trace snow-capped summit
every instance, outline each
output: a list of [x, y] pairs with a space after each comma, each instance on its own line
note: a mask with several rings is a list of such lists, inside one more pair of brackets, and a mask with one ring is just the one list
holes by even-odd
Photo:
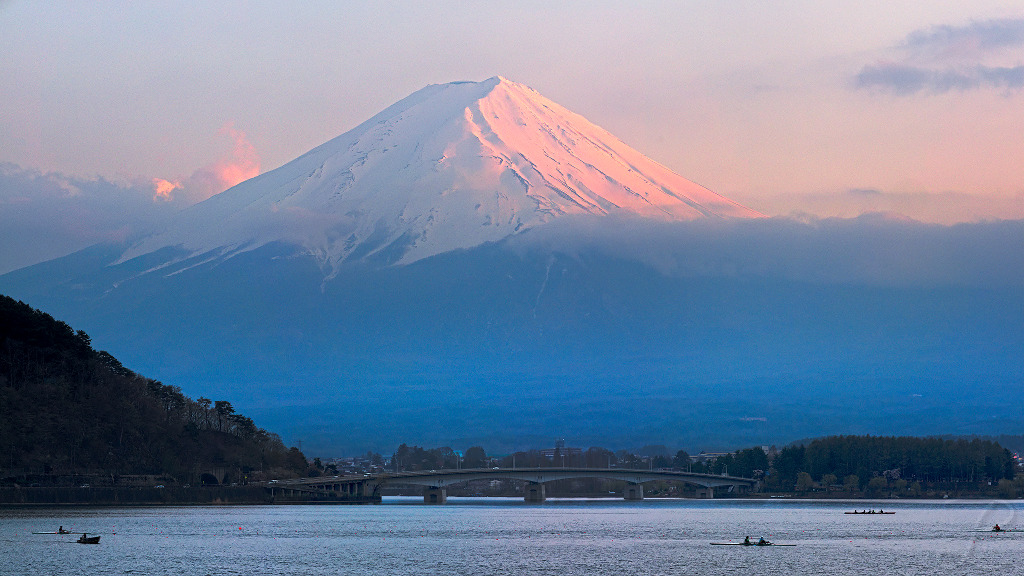
[[604, 130], [523, 85], [496, 77], [480, 82], [459, 82], [427, 86], [393, 105], [357, 127], [274, 170], [250, 179], [183, 212], [166, 230], [143, 240], [123, 255], [122, 261], [169, 246], [181, 246], [189, 253], [221, 257], [281, 240], [297, 244], [316, 257], [328, 276], [344, 261], [374, 257], [389, 263], [407, 263], [444, 252], [499, 240], [564, 215], [629, 213], [658, 219], [687, 220], [708, 217], [747, 218], [761, 215], [689, 181], [640, 154]]

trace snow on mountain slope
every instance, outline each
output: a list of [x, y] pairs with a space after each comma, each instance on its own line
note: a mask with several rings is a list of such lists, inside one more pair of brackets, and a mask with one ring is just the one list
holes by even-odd
[[275, 170], [253, 178], [184, 211], [166, 230], [143, 240], [123, 255], [121, 262], [169, 246], [181, 246], [191, 255], [207, 253], [217, 258], [281, 240], [297, 244], [316, 257], [327, 276], [332, 276], [341, 262], [369, 258], [403, 264], [448, 251], [496, 241], [563, 215], [628, 213], [660, 219], [685, 220], [708, 217], [745, 218], [762, 215], [696, 185], [625, 145], [606, 131], [522, 85], [497, 77], [485, 81], [432, 85], [410, 95], [359, 126]]

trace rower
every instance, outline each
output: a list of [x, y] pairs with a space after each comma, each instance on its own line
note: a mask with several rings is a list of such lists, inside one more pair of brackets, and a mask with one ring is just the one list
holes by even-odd
[[759, 546], [766, 546], [772, 544], [768, 541], [766, 541], [762, 536], [757, 544]]
[[1002, 528], [997, 524], [996, 524], [993, 529], [994, 532], [998, 532], [1002, 531]]
[[749, 536], [746, 536], [744, 540], [743, 545], [748, 546], [753, 545], [751, 544]]

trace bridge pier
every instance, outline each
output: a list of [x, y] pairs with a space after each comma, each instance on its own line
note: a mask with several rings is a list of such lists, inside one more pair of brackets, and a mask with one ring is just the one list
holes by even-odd
[[355, 488], [355, 494], [359, 497], [363, 497], [367, 496], [367, 487], [368, 489], [367, 483], [364, 481], [356, 483]]
[[698, 487], [696, 491], [696, 498], [705, 499], [714, 499], [714, 489], [711, 487]]
[[546, 491], [544, 483], [535, 483], [531, 482], [526, 485], [524, 500], [527, 502], [539, 503], [546, 501]]
[[424, 503], [429, 504], [444, 504], [447, 499], [447, 493], [446, 488], [426, 487], [424, 490]]
[[643, 492], [643, 484], [627, 484], [624, 490], [624, 500], [643, 500], [644, 497]]

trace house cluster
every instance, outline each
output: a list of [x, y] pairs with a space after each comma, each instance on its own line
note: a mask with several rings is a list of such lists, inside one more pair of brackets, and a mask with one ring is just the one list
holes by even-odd
[[357, 456], [355, 457], [341, 457], [328, 459], [323, 463], [327, 466], [333, 465], [339, 475], [350, 475], [381, 472], [383, 466], [386, 466], [386, 462], [373, 462], [371, 459], [364, 456]]

